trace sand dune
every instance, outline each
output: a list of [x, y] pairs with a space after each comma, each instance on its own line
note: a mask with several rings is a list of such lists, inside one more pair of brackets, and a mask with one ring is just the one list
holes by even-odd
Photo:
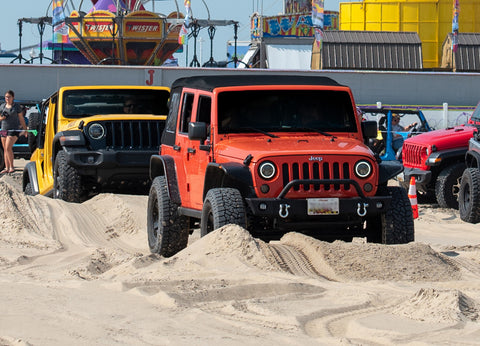
[[415, 221], [416, 241], [412, 244], [389, 246], [366, 243], [359, 239], [351, 243], [339, 242], [327, 243], [296, 233], [289, 233], [279, 241], [267, 243], [253, 237], [241, 227], [230, 225], [201, 238], [195, 230], [186, 249], [168, 259], [149, 253], [146, 238], [146, 196], [103, 194], [81, 204], [74, 204], [39, 196], [26, 196], [20, 191], [20, 172], [0, 178], [0, 345], [168, 345], [198, 345], [291, 344], [295, 345], [396, 344], [480, 344], [480, 233], [477, 225], [463, 224], [456, 211], [439, 209], [434, 205], [420, 206], [420, 218]]

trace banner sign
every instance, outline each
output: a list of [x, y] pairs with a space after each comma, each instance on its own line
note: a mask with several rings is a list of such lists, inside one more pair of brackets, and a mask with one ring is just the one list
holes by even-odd
[[[253, 15], [251, 19], [252, 39], [258, 39], [262, 37], [313, 37], [315, 34], [315, 26], [312, 20], [312, 13], [306, 14], [285, 15], [270, 17], [263, 17], [259, 15]], [[323, 30], [338, 30], [338, 12], [332, 11], [326, 11], [323, 15]]]

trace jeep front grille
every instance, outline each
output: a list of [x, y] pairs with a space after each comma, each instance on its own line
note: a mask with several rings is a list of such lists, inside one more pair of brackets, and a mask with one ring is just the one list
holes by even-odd
[[417, 145], [408, 143], [404, 143], [402, 151], [402, 159], [404, 163], [407, 163], [412, 166], [419, 166], [423, 164], [422, 161], [422, 153], [426, 153], [426, 148], [422, 145]]
[[148, 150], [159, 150], [161, 136], [165, 123], [163, 120], [156, 121], [140, 120], [119, 120], [117, 121], [108, 121], [102, 122], [106, 130], [106, 148], [109, 149], [123, 150], [127, 149]]
[[[300, 179], [349, 179], [352, 177], [350, 164], [347, 162], [296, 162], [294, 163], [283, 163], [281, 166], [281, 172], [283, 179], [283, 186], [286, 186], [290, 181]], [[317, 191], [323, 187], [317, 184], [309, 185], [307, 184], [294, 186], [294, 191], [308, 191], [311, 189]], [[343, 187], [343, 190], [350, 190], [350, 184], [325, 184], [323, 190], [327, 191], [333, 188], [335, 190], [339, 190]]]

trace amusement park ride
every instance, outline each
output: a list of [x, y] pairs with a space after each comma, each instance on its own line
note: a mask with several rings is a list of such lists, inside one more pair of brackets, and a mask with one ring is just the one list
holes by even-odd
[[[157, 13], [145, 10], [144, 4], [155, 0], [91, 0], [93, 7], [88, 13], [75, 9], [58, 24], [68, 28], [68, 39], [85, 57], [92, 64], [125, 65], [161, 65], [183, 46], [179, 41], [179, 34], [186, 17], [180, 12], [177, 0], [175, 0], [176, 10], [167, 15]], [[32, 63], [34, 59], [47, 59], [54, 63], [60, 63], [69, 62], [68, 59], [53, 60], [45, 57], [42, 51], [42, 40], [46, 24], [52, 25], [52, 17], [43, 17], [39, 18], [22, 18], [18, 20], [19, 30], [19, 54], [11, 63], [16, 61], [28, 63]], [[208, 28], [208, 34], [213, 46], [213, 41], [217, 26], [223, 26], [234, 25], [235, 42], [237, 38], [238, 22], [231, 20], [216, 20], [191, 18], [186, 27], [189, 32], [188, 37], [194, 37], [194, 50], [193, 59], [189, 66], [199, 67], [200, 63], [197, 58], [196, 49], [196, 43], [199, 32], [203, 28]], [[22, 43], [22, 26], [24, 22], [38, 25], [40, 36], [40, 56], [27, 60], [21, 55]], [[213, 56], [213, 47], [210, 59], [204, 66], [216, 66]]]

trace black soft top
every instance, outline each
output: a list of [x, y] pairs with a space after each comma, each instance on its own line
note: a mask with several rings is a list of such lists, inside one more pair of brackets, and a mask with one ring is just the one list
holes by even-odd
[[186, 77], [175, 80], [172, 85], [171, 89], [186, 87], [208, 91], [213, 91], [213, 89], [221, 87], [271, 85], [315, 85], [338, 86], [342, 86], [332, 79], [324, 76], [309, 76], [287, 75], [276, 75], [247, 74], [243, 75], [213, 75]]

